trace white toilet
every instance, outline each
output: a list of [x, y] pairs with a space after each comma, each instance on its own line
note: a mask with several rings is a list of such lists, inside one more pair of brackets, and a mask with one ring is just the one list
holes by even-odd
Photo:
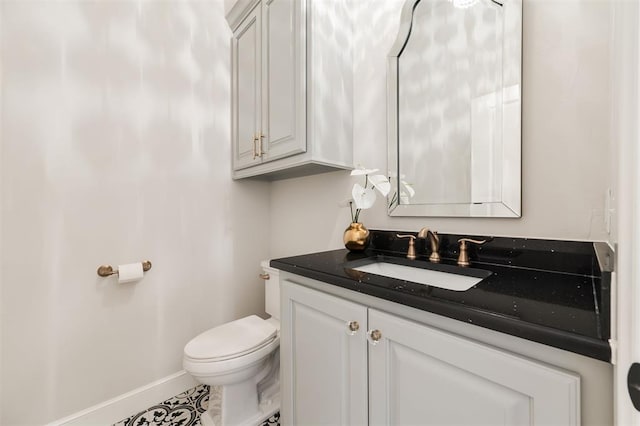
[[205, 331], [188, 342], [184, 349], [183, 365], [185, 370], [201, 383], [212, 386], [221, 386], [222, 390], [221, 412], [212, 407], [201, 415], [201, 423], [205, 426], [249, 425], [254, 426], [262, 423], [280, 409], [279, 380], [279, 346], [280, 314], [278, 271], [269, 267], [267, 262], [261, 262], [265, 275], [265, 311], [272, 317], [265, 320], [253, 315], [233, 321]]

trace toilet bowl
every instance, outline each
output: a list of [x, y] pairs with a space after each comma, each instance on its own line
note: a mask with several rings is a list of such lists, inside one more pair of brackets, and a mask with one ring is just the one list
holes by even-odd
[[272, 317], [266, 320], [253, 315], [236, 320], [205, 331], [188, 342], [184, 349], [183, 368], [202, 384], [221, 387], [222, 399], [220, 408], [210, 407], [201, 417], [201, 423], [205, 426], [217, 426], [240, 425], [253, 426], [261, 424], [279, 410], [279, 295], [273, 293], [279, 293], [278, 271], [270, 268], [263, 262], [263, 267], [267, 281], [265, 288], [265, 309]]

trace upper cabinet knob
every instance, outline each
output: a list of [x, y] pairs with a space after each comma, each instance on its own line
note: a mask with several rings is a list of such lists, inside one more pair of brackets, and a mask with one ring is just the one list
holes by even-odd
[[351, 335], [355, 334], [359, 329], [359, 323], [356, 321], [350, 321], [348, 324], [348, 328], [350, 332]]

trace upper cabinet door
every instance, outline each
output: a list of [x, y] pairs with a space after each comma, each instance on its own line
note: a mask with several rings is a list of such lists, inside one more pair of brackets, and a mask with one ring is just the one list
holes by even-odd
[[305, 18], [306, 0], [263, 0], [263, 58], [262, 135], [262, 154], [265, 162], [306, 151], [306, 107], [305, 103], [306, 69], [305, 44], [306, 22]]
[[261, 116], [260, 111], [262, 91], [261, 72], [261, 59], [262, 51], [261, 44], [262, 18], [260, 5], [257, 5], [234, 32], [232, 40], [232, 96], [234, 100], [232, 104], [232, 150], [234, 171], [260, 163], [262, 159], [257, 151], [259, 147], [258, 140], [261, 127]]
[[369, 329], [379, 330], [381, 337], [369, 350], [369, 416], [371, 425], [443, 425], [472, 426], [479, 425], [530, 426], [539, 425], [580, 426], [580, 377], [521, 357], [378, 311], [369, 309]]
[[320, 292], [297, 285], [285, 279], [281, 281], [281, 401], [281, 421], [283, 425], [315, 425], [354, 426], [367, 424], [367, 345], [365, 335], [366, 331], [367, 309], [363, 306]]

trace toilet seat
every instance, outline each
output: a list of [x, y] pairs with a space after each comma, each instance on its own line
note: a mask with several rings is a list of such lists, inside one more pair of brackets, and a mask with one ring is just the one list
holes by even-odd
[[184, 348], [184, 356], [195, 362], [216, 362], [239, 358], [254, 352], [268, 345], [276, 338], [278, 331], [274, 325], [262, 319], [255, 315], [251, 315], [208, 330], [193, 338]]

